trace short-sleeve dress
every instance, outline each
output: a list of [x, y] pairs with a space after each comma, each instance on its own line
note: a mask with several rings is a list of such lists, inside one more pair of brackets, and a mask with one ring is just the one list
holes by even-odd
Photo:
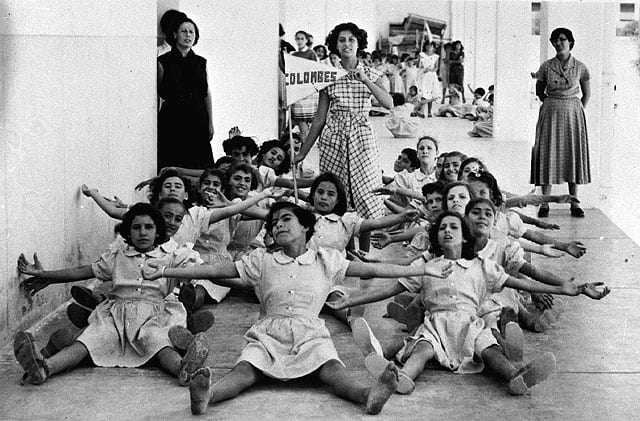
[[[361, 217], [368, 218], [382, 217], [384, 213], [382, 198], [372, 194], [372, 190], [381, 184], [381, 174], [380, 155], [373, 130], [369, 121], [369, 112], [371, 108], [371, 93], [364, 83], [358, 80], [350, 73], [325, 89], [330, 101], [327, 119], [319, 141], [319, 168], [321, 173], [329, 172], [334, 174], [344, 181], [349, 201]], [[375, 83], [382, 73], [359, 62], [356, 69], [362, 69], [368, 78]]]
[[149, 259], [160, 260], [162, 265], [169, 267], [188, 267], [202, 264], [199, 254], [186, 247], [180, 247], [173, 239], [146, 253], [139, 252], [132, 247], [112, 247], [91, 265], [96, 278], [102, 281], [112, 281], [113, 285], [109, 291], [107, 299], [100, 303], [88, 318], [89, 324], [77, 340], [85, 345], [94, 363], [102, 367], [139, 367], [148, 361], [163, 348], [173, 346], [168, 337], [168, 331], [173, 326], [186, 326], [186, 310], [171, 292], [177, 283], [174, 279], [161, 278], [153, 281], [143, 279], [142, 272]]
[[[435, 352], [435, 359], [444, 367], [461, 374], [482, 372], [484, 366], [480, 356], [483, 350], [498, 343], [477, 312], [489, 292], [498, 292], [503, 286], [508, 276], [496, 262], [486, 259], [476, 258], [472, 260], [459, 259], [454, 262], [452, 274], [444, 279], [427, 276], [408, 278], [403, 278], [399, 281], [409, 292], [420, 293], [422, 303], [425, 308], [425, 320], [413, 336], [406, 339], [404, 347], [399, 351], [396, 357], [401, 362], [405, 362], [420, 341], [425, 341], [431, 344]], [[426, 263], [424, 259], [418, 259], [413, 262], [413, 266], [427, 266], [433, 269], [440, 269], [450, 261], [442, 257], [438, 257]]]
[[583, 63], [570, 56], [564, 68], [557, 57], [544, 61], [537, 73], [537, 80], [546, 84], [546, 97], [540, 109], [536, 130], [536, 139], [532, 151], [530, 183], [537, 185], [545, 185], [569, 183], [588, 184], [591, 180], [587, 129], [584, 109], [579, 98], [580, 90], [580, 82], [590, 80], [589, 71]]
[[310, 249], [296, 258], [289, 257], [281, 251], [271, 253], [258, 248], [235, 263], [242, 282], [253, 287], [261, 305], [259, 320], [245, 334], [246, 344], [238, 361], [246, 361], [268, 376], [281, 380], [295, 379], [311, 373], [329, 361], [334, 360], [340, 361], [329, 332], [323, 320], [318, 317], [332, 286], [344, 278], [349, 262], [336, 250], [322, 248], [316, 251]]
[[163, 100], [158, 117], [158, 142], [157, 163], [158, 169], [169, 166], [175, 166], [188, 168], [203, 169], [213, 166], [214, 161], [209, 140], [209, 116], [206, 106], [205, 100], [208, 94], [208, 88], [206, 68], [206, 59], [195, 54], [191, 49], [184, 58], [177, 49], [174, 48], [170, 51], [157, 58], [163, 69], [163, 77], [158, 89], [158, 94]]
[[346, 257], [346, 248], [351, 238], [355, 235], [359, 234], [363, 219], [358, 216], [355, 212], [346, 212], [341, 216], [333, 213], [325, 215], [315, 214], [316, 218], [316, 222], [314, 228], [314, 233], [307, 245], [311, 249], [317, 250], [321, 247], [335, 249], [342, 253]]
[[441, 97], [441, 86], [436, 71], [440, 56], [436, 54], [428, 55], [424, 53], [420, 54], [422, 73], [421, 72], [420, 84], [421, 90], [420, 95], [427, 100], [435, 100]]

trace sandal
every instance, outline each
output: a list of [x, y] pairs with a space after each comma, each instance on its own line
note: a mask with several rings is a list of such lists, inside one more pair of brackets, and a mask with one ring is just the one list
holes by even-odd
[[47, 379], [49, 375], [49, 371], [45, 360], [35, 346], [35, 341], [33, 337], [30, 333], [23, 331], [19, 331], [14, 338], [14, 354], [17, 360], [25, 371], [27, 378], [22, 378], [32, 384], [37, 385], [44, 383]]
[[181, 386], [185, 386], [189, 385], [192, 375], [197, 369], [201, 368], [206, 361], [209, 351], [208, 341], [204, 333], [198, 333], [189, 345], [186, 353], [182, 360], [180, 371], [178, 377], [178, 381]]

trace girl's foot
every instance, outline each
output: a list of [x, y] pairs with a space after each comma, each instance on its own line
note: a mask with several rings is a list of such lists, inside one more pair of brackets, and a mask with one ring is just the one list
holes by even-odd
[[351, 327], [353, 337], [356, 344], [365, 357], [372, 353], [376, 353], [382, 357], [384, 353], [381, 344], [375, 336], [364, 318], [359, 317], [352, 320]]
[[184, 327], [180, 326], [172, 326], [169, 330], [168, 335], [170, 340], [175, 348], [182, 351], [186, 351], [191, 343], [192, 343], [195, 335], [191, 331]]
[[192, 415], [200, 415], [206, 413], [207, 411], [210, 398], [209, 390], [211, 385], [212, 373], [210, 367], [205, 367], [199, 369], [193, 373], [193, 378], [189, 384], [191, 408]]
[[537, 215], [540, 218], [544, 218], [549, 216], [549, 206], [548, 204], [544, 204], [539, 207]]
[[209, 330], [213, 326], [215, 319], [213, 312], [203, 310], [192, 314], [187, 317], [187, 329], [193, 334], [195, 334]]
[[80, 332], [75, 333], [69, 329], [62, 328], [53, 332], [48, 341], [47, 345], [40, 350], [40, 352], [44, 358], [49, 358], [57, 353], [64, 348], [70, 346], [78, 337]]
[[67, 315], [70, 321], [77, 327], [81, 329], [88, 326], [88, 319], [91, 314], [91, 311], [80, 305], [75, 303], [70, 303], [66, 309]]
[[80, 305], [89, 309], [94, 309], [102, 300], [95, 296], [92, 291], [88, 288], [80, 286], [75, 285], [70, 288], [70, 293], [73, 299]]
[[387, 364], [378, 377], [376, 382], [369, 390], [366, 404], [367, 412], [374, 415], [380, 413], [383, 407], [389, 398], [398, 387], [398, 370], [392, 362], [387, 362]]
[[405, 307], [406, 307], [413, 301], [414, 297], [410, 294], [406, 293], [401, 293], [403, 294], [399, 294], [394, 297], [393, 302], [395, 302]]
[[187, 386], [191, 378], [192, 374], [204, 364], [208, 356], [209, 351], [208, 342], [204, 333], [198, 333], [188, 347], [185, 355], [182, 360], [181, 368], [178, 377], [178, 381], [181, 386]]
[[509, 388], [510, 393], [514, 395], [523, 395], [532, 387], [548, 378], [552, 373], [556, 371], [556, 360], [554, 355], [550, 352], [546, 352], [520, 369], [510, 381]]
[[516, 322], [508, 322], [504, 328], [505, 350], [506, 357], [513, 363], [517, 363], [523, 361], [524, 347], [524, 336], [522, 330]]
[[[377, 378], [384, 372], [388, 365], [393, 363], [387, 360], [382, 356], [374, 353], [372, 353], [365, 357], [365, 366], [367, 370], [372, 376]], [[415, 385], [412, 379], [402, 371], [398, 369], [397, 382], [397, 388], [395, 391], [400, 394], [411, 394], [415, 388]]]
[[34, 338], [29, 332], [19, 331], [14, 338], [14, 354], [17, 360], [25, 371], [27, 375], [26, 381], [32, 384], [37, 385], [44, 383], [48, 377], [48, 371], [45, 360], [40, 352], [36, 348]]

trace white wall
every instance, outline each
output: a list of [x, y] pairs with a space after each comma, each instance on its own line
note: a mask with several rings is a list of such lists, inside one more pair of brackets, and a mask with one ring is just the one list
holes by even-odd
[[119, 0], [104, 2], [88, 2], [80, 0], [9, 0], [0, 3], [0, 14], [3, 18], [0, 34], [0, 183], [3, 187], [0, 197], [0, 227], [2, 234], [0, 245], [0, 345], [20, 326], [27, 326], [49, 313], [67, 298], [67, 286], [53, 286], [36, 295], [33, 300], [25, 298], [18, 289], [16, 261], [21, 251], [28, 255], [38, 252], [45, 266], [52, 269], [88, 263], [97, 256], [112, 237], [113, 223], [87, 199], [80, 194], [79, 185], [86, 183], [109, 195], [118, 194], [131, 201], [130, 191], [135, 184], [153, 171], [156, 162], [148, 156], [155, 156], [155, 76], [156, 18], [155, 5]]

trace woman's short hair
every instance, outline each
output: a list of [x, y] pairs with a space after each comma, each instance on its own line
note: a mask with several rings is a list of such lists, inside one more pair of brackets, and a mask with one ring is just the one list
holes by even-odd
[[321, 182], [331, 182], [336, 188], [337, 198], [335, 206], [332, 213], [342, 216], [347, 210], [347, 196], [345, 188], [340, 178], [338, 178], [335, 174], [326, 172], [319, 175], [313, 182], [310, 188], [310, 192], [308, 200], [311, 205], [314, 206], [314, 195]]
[[340, 32], [344, 31], [348, 31], [352, 33], [356, 38], [358, 42], [358, 50], [364, 50], [368, 47], [367, 38], [367, 33], [364, 29], [360, 29], [357, 25], [351, 22], [338, 24], [328, 35], [325, 43], [330, 52], [337, 54], [339, 57], [339, 53], [337, 49], [337, 43]]
[[436, 149], [436, 154], [439, 150], [439, 145], [437, 140], [431, 136], [427, 135], [426, 135], [419, 137], [419, 138], [416, 145], [416, 149], [418, 148], [420, 144], [423, 140], [427, 140], [431, 141], [434, 145]]
[[172, 31], [168, 34], [166, 34], [166, 40], [170, 45], [175, 46], [175, 41], [176, 41], [174, 33], [178, 31], [179, 27], [184, 23], [190, 23], [194, 26], [195, 36], [193, 44], [195, 47], [200, 37], [199, 33], [199, 29], [195, 22], [190, 18], [185, 15], [180, 17], [175, 21], [175, 25]]
[[148, 203], [136, 203], [126, 212], [120, 225], [119, 231], [121, 235], [129, 245], [133, 245], [131, 242], [131, 228], [133, 220], [136, 216], [147, 215], [153, 220], [156, 227], [156, 237], [154, 241], [154, 245], [162, 244], [168, 240], [166, 230], [166, 226], [165, 221], [160, 212], [157, 208]]
[[556, 42], [560, 35], [563, 34], [565, 35], [570, 44], [570, 50], [572, 50], [574, 46], [575, 40], [571, 30], [567, 29], [567, 28], [560, 27], [553, 30], [550, 36], [549, 41], [552, 43]]
[[306, 234], [306, 240], [309, 241], [314, 233], [314, 227], [316, 222], [316, 218], [312, 212], [301, 207], [291, 202], [285, 201], [280, 201], [273, 204], [270, 209], [266, 221], [266, 229], [269, 234], [272, 234], [273, 226], [273, 217], [275, 213], [283, 209], [291, 209], [292, 213], [296, 216], [300, 224], [308, 230]]
[[401, 152], [401, 154], [405, 154], [408, 159], [409, 159], [411, 168], [416, 169], [420, 168], [420, 162], [418, 157], [417, 156], [417, 152], [415, 149], [411, 148], [404, 148]]

